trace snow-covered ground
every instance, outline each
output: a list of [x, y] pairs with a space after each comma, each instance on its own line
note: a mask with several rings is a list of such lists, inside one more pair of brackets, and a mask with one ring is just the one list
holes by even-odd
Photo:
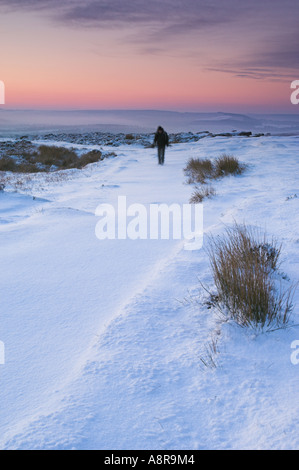
[[[167, 150], [165, 167], [157, 166], [156, 150], [134, 145], [117, 147], [117, 156], [79, 170], [20, 177], [14, 174], [4, 192], [0, 192], [0, 278], [1, 292], [0, 339], [5, 345], [5, 365], [0, 365], [0, 449], [299, 449], [299, 366], [291, 363], [292, 342], [299, 339], [299, 327], [258, 335], [229, 322], [222, 323], [214, 310], [205, 305], [206, 293], [200, 286], [199, 280], [214, 289], [206, 251], [186, 251], [182, 240], [98, 240], [95, 235], [97, 220], [95, 211], [100, 202], [116, 205], [118, 196], [127, 196], [128, 203], [187, 204], [193, 189], [184, 183], [183, 167], [190, 157], [216, 157], [224, 152], [233, 154], [250, 166], [242, 177], [227, 177], [213, 184], [218, 195], [204, 203], [204, 233], [220, 233], [235, 220], [260, 228], [283, 243], [283, 270], [292, 282], [298, 281], [299, 253], [298, 179], [299, 139], [295, 137], [230, 138], [207, 138], [199, 141], [174, 145]], [[202, 359], [209, 360], [209, 347], [216, 342], [218, 351], [213, 357], [216, 367], [204, 367]], [[299, 324], [299, 296], [297, 290], [292, 323]]]

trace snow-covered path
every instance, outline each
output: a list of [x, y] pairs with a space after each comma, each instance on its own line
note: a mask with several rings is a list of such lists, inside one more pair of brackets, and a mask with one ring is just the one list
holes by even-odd
[[[213, 157], [225, 152], [233, 153], [251, 166], [242, 178], [228, 178], [215, 184], [217, 196], [204, 204], [205, 231], [217, 232], [234, 219], [262, 227], [284, 242], [285, 270], [292, 280], [298, 280], [298, 197], [298, 165], [298, 138], [227, 139], [217, 138], [173, 147], [168, 150], [165, 167], [157, 167], [154, 151], [134, 147], [117, 149], [118, 157], [70, 174], [66, 181], [48, 182], [46, 175], [37, 175], [22, 189], [22, 193], [0, 193], [1, 281], [1, 307], [0, 338], [6, 346], [6, 364], [0, 367], [0, 448], [188, 449], [195, 448], [298, 448], [298, 369], [290, 361], [290, 341], [299, 338], [297, 329], [257, 337], [229, 325], [219, 325], [217, 317], [206, 308], [183, 300], [190, 295], [203, 298], [197, 278], [212, 285], [205, 251], [192, 252], [184, 251], [182, 242], [170, 240], [121, 240], [99, 241], [95, 236], [96, 218], [94, 214], [97, 205], [104, 202], [115, 204], [119, 195], [126, 195], [129, 203], [187, 203], [192, 189], [184, 184], [183, 167], [190, 156]], [[214, 370], [203, 368], [200, 358], [205, 354], [205, 347], [214, 335], [219, 336], [219, 367]]]

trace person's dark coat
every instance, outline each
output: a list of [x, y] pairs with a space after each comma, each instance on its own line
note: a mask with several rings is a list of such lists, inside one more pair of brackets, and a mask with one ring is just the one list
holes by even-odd
[[156, 144], [158, 148], [164, 148], [169, 145], [169, 140], [168, 135], [164, 130], [162, 127], [159, 127], [155, 135], [154, 142], [155, 146]]

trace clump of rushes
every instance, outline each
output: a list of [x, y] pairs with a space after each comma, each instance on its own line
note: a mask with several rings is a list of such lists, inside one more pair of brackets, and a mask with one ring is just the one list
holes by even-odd
[[185, 168], [184, 167], [184, 172], [187, 178], [188, 185], [189, 184], [199, 183], [203, 184], [207, 183], [207, 180], [215, 179], [232, 174], [230, 175], [239, 175], [243, 173], [246, 169], [246, 165], [241, 163], [235, 156], [224, 154], [217, 158], [213, 161], [209, 159], [197, 159], [193, 158], [189, 159]]
[[208, 185], [207, 186], [197, 187], [195, 189], [191, 196], [190, 200], [190, 204], [196, 204], [201, 203], [204, 199], [209, 198], [210, 198], [216, 195], [216, 191], [215, 190], [212, 186]]
[[203, 184], [207, 182], [205, 180], [214, 178], [215, 172], [213, 164], [210, 159], [198, 159], [190, 158], [184, 170], [185, 174], [188, 179], [188, 184], [199, 183]]
[[[21, 173], [25, 173], [48, 172], [53, 170], [80, 169], [84, 168], [88, 164], [97, 162], [103, 160], [103, 153], [99, 150], [92, 150], [80, 156], [78, 156], [75, 150], [62, 147], [42, 145], [37, 149], [32, 149], [29, 151], [25, 151], [22, 153], [22, 157], [17, 160], [7, 156], [0, 158], [0, 171], [8, 171]], [[108, 154], [107, 156], [115, 156], [115, 154]]]
[[207, 249], [213, 274], [214, 281], [217, 291], [217, 306], [227, 315], [243, 327], [250, 327], [260, 330], [267, 330], [284, 327], [288, 324], [293, 309], [292, 300], [296, 286], [293, 285], [284, 291], [281, 285], [277, 285], [277, 281], [274, 276], [278, 269], [281, 250], [281, 246], [273, 239], [269, 242], [257, 232], [244, 225], [235, 224], [232, 228], [228, 228], [223, 236], [210, 237]]
[[78, 161], [78, 157], [76, 153], [73, 149], [68, 149], [63, 147], [49, 146], [43, 145], [39, 147], [38, 151], [28, 156], [30, 162], [35, 163], [39, 163], [44, 165], [48, 167], [54, 166], [58, 168], [71, 168], [75, 167]]
[[94, 163], [99, 161], [102, 160], [102, 152], [101, 152], [98, 150], [93, 150], [89, 152], [85, 154], [84, 154], [79, 158], [79, 162], [78, 163], [77, 168], [82, 168], [91, 163]]
[[245, 171], [246, 167], [243, 163], [242, 165], [237, 158], [231, 155], [223, 154], [215, 160], [215, 175], [216, 179], [218, 177], [230, 175], [239, 175], [241, 174]]
[[216, 194], [215, 190], [210, 186], [204, 186], [210, 181], [229, 175], [234, 175], [234, 176], [242, 174], [246, 170], [246, 165], [239, 162], [237, 158], [230, 155], [224, 154], [213, 161], [209, 159], [200, 159], [190, 158], [188, 161], [184, 171], [188, 184], [202, 185], [202, 188], [196, 187], [189, 202], [194, 204], [202, 202], [206, 198], [210, 198]]
[[16, 167], [16, 164], [14, 159], [10, 157], [4, 157], [0, 159], [0, 171], [6, 172], [7, 171], [15, 171]]

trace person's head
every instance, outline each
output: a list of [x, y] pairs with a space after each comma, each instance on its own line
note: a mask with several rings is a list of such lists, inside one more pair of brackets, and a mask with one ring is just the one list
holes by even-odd
[[163, 131], [163, 129], [160, 125], [157, 130], [158, 133], [162, 133]]

